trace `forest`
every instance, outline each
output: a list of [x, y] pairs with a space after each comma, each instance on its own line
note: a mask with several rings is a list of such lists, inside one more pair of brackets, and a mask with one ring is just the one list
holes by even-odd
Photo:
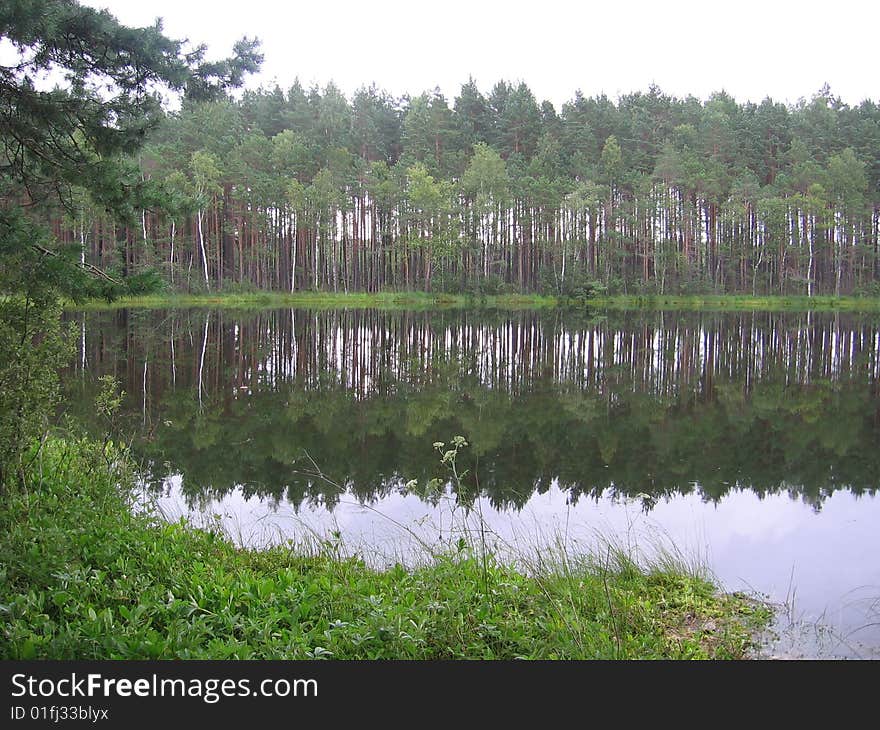
[[262, 88], [203, 101], [186, 100], [177, 111], [168, 111], [139, 152], [122, 163], [131, 197], [126, 225], [74, 187], [65, 205], [41, 209], [59, 239], [82, 250], [82, 261], [124, 277], [154, 271], [172, 291], [423, 291], [474, 294], [533, 293], [575, 297], [599, 293], [650, 294], [725, 293], [797, 295], [880, 294], [880, 108], [873, 100], [849, 107], [824, 86], [812, 99], [789, 104], [772, 101], [739, 103], [723, 91], [705, 100], [672, 97], [655, 88], [618, 97], [576, 95], [558, 111], [547, 101], [540, 103], [525, 83], [498, 82], [485, 94], [471, 78], [450, 103], [439, 90], [397, 99], [373, 85], [359, 89], [350, 100], [335, 85]]

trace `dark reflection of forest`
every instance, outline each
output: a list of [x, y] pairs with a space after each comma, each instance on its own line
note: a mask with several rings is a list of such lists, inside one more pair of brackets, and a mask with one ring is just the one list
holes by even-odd
[[97, 432], [107, 429], [95, 416], [93, 404], [97, 376], [114, 373], [127, 393], [117, 428], [134, 438], [133, 449], [156, 487], [170, 474], [182, 474], [184, 491], [194, 502], [242, 487], [243, 494], [332, 503], [336, 490], [314, 475], [315, 467], [365, 501], [399, 489], [412, 478], [422, 484], [445, 473], [431, 444], [461, 433], [471, 442], [458, 459], [470, 494], [483, 493], [498, 506], [519, 506], [554, 480], [574, 498], [609, 494], [641, 497], [644, 501], [696, 491], [708, 500], [719, 500], [730, 490], [746, 488], [760, 495], [783, 492], [818, 506], [835, 489], [874, 493], [880, 479], [880, 332], [877, 321], [862, 315], [802, 313], [550, 312], [422, 312], [270, 310], [252, 313], [195, 309], [168, 311], [130, 310], [68, 315], [80, 334], [76, 360], [65, 375], [65, 410]]

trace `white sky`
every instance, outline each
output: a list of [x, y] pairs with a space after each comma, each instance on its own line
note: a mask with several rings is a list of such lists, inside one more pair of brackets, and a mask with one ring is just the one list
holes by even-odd
[[298, 75], [304, 86], [333, 80], [349, 96], [357, 87], [374, 82], [394, 95], [415, 94], [439, 86], [451, 102], [470, 74], [485, 93], [500, 78], [526, 81], [539, 101], [549, 99], [559, 108], [579, 88], [589, 96], [603, 91], [612, 97], [656, 84], [670, 94], [704, 97], [723, 88], [741, 101], [772, 98], [790, 102], [812, 95], [825, 83], [849, 104], [880, 97], [877, 50], [880, 4], [874, 0], [799, 1], [753, 0], [719, 3], [693, 0], [589, 2], [494, 0], [418, 0], [306, 1], [275, 0], [84, 0], [84, 4], [108, 9], [126, 25], [148, 25], [161, 16], [167, 36], [207, 43], [216, 56], [226, 55], [234, 41], [243, 35], [260, 37], [265, 55], [263, 70], [248, 86], [278, 82], [285, 90]]

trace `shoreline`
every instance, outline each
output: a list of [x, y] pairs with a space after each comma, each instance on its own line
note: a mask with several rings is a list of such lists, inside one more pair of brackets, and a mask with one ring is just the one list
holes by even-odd
[[514, 568], [477, 543], [455, 546], [412, 568], [373, 569], [357, 558], [342, 556], [326, 541], [256, 550], [237, 547], [219, 531], [166, 520], [132, 502], [132, 473], [124, 452], [86, 440], [53, 437], [41, 448], [39, 484], [4, 495], [0, 521], [0, 557], [7, 568], [0, 592], [7, 626], [0, 636], [0, 657], [7, 659], [309, 659], [761, 659], [760, 637], [772, 619], [772, 610], [756, 596], [721, 592], [717, 586], [681, 565], [639, 565], [621, 551], [602, 556], [561, 554], [526, 569]]
[[289, 308], [323, 309], [362, 308], [393, 310], [480, 309], [518, 310], [577, 309], [723, 311], [771, 311], [880, 312], [880, 297], [705, 295], [638, 296], [618, 295], [575, 299], [549, 296], [516, 294], [485, 296], [434, 294], [422, 292], [350, 293], [306, 292], [289, 293], [279, 292], [221, 293], [186, 295], [178, 294], [162, 294], [121, 298], [111, 302], [92, 300], [79, 303], [65, 301], [64, 308], [74, 311], [107, 310], [126, 308], [221, 308], [240, 309]]

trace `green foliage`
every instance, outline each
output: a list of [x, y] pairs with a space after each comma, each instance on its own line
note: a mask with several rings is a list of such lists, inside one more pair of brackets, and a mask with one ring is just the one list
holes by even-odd
[[133, 510], [131, 498], [117, 483], [128, 480], [124, 458], [112, 459], [110, 471], [101, 449], [87, 442], [50, 440], [40, 453], [42, 477], [29, 483], [31, 495], [7, 496], [0, 514], [0, 607], [0, 656], [4, 659], [187, 659], [262, 659], [274, 658], [399, 659], [742, 658], [753, 647], [752, 632], [769, 619], [769, 613], [741, 596], [718, 596], [710, 584], [682, 573], [638, 568], [624, 559], [606, 560], [567, 559], [517, 570], [465, 543], [420, 568], [406, 570], [399, 565], [379, 573], [356, 559], [338, 558], [331, 542], [279, 547], [257, 552], [236, 549], [219, 533], [163, 522], [144, 509]]
[[95, 400], [95, 408], [98, 415], [107, 421], [112, 431], [112, 419], [121, 406], [124, 393], [124, 391], [120, 391], [115, 377], [111, 375], [104, 375], [98, 379], [101, 384], [101, 388]]
[[581, 306], [606, 294], [608, 287], [591, 276], [589, 272], [582, 268], [573, 268], [567, 271], [564, 278], [555, 269], [542, 268], [539, 277], [539, 288], [544, 293], [558, 297], [563, 304], [577, 303]]
[[606, 141], [603, 147], [600, 159], [601, 170], [604, 177], [604, 182], [611, 184], [617, 180], [622, 172], [623, 164], [621, 148], [615, 136], [611, 134]]
[[0, 491], [14, 481], [22, 486], [26, 468], [33, 460], [28, 451], [47, 429], [57, 399], [58, 370], [68, 362], [71, 353], [62, 336], [58, 307], [28, 299], [7, 297], [0, 300]]
[[415, 163], [407, 171], [405, 197], [409, 206], [405, 219], [410, 228], [409, 244], [425, 248], [433, 261], [453, 252], [455, 240], [451, 228], [450, 214], [452, 205], [451, 200], [452, 187], [449, 183], [435, 180], [423, 163]]
[[509, 181], [505, 163], [497, 151], [483, 143], [479, 143], [474, 146], [473, 156], [461, 180], [461, 188], [463, 193], [475, 199], [477, 210], [483, 213], [489, 213], [494, 205], [503, 204], [506, 199]]
[[203, 208], [210, 204], [214, 197], [222, 192], [220, 184], [222, 174], [219, 168], [219, 162], [216, 156], [210, 152], [203, 150], [197, 150], [192, 154], [190, 162], [190, 169], [192, 177], [191, 192], [197, 208]]
[[[186, 48], [184, 43], [163, 36], [160, 24], [138, 29], [121, 26], [109, 12], [92, 9], [68, 0], [9, 1], [0, 12], [0, 35], [19, 53], [19, 62], [4, 68], [0, 80], [0, 145], [4, 151], [0, 177], [26, 188], [32, 199], [63, 192], [61, 185], [82, 185], [94, 193], [99, 203], [124, 214], [131, 192], [120, 192], [118, 155], [134, 153], [143, 143], [146, 133], [162, 119], [159, 95], [151, 92], [158, 86], [202, 99], [218, 96], [225, 87], [240, 85], [244, 75], [257, 69], [261, 61], [256, 41], [244, 39], [235, 44], [235, 57], [217, 62], [204, 61], [205, 47]], [[34, 80], [43, 72], [58, 69], [66, 74], [66, 86], [46, 92], [37, 90]]]

